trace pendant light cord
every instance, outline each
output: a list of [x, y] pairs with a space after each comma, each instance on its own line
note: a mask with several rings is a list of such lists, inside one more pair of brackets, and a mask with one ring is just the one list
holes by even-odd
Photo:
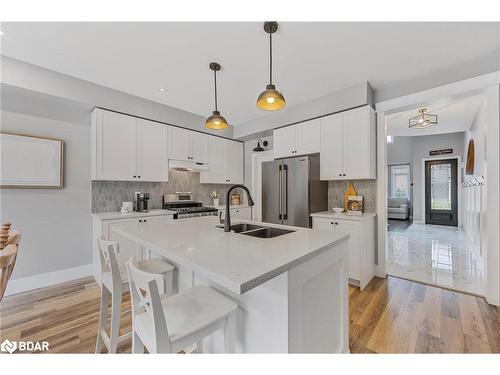
[[214, 94], [215, 102], [215, 111], [219, 110], [217, 108], [217, 84], [216, 75], [216, 71], [214, 68], [214, 79], [215, 95]]
[[272, 85], [272, 33], [269, 33], [270, 39], [270, 85]]

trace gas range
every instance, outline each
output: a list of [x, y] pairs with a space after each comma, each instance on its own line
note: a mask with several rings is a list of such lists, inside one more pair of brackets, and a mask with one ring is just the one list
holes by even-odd
[[203, 207], [201, 202], [192, 200], [190, 192], [179, 192], [174, 194], [165, 194], [163, 197], [163, 209], [167, 209], [176, 212], [173, 217], [175, 219], [179, 219], [196, 217], [207, 216], [216, 216], [218, 212], [218, 209], [214, 207]]

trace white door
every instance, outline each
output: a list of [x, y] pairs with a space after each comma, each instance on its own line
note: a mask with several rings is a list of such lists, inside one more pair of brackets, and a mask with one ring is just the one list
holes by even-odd
[[336, 233], [346, 233], [350, 235], [348, 242], [348, 271], [349, 277], [356, 280], [360, 280], [361, 267], [360, 250], [360, 243], [359, 224], [354, 221], [343, 221], [335, 220], [335, 225], [334, 223]]
[[97, 173], [98, 179], [107, 180], [124, 180], [137, 181], [136, 164], [136, 118], [118, 113], [106, 111], [102, 111], [102, 122], [97, 129], [98, 133], [97, 135], [100, 154], [100, 158], [98, 157]]
[[227, 143], [227, 175], [228, 183], [235, 184], [243, 184], [244, 180], [243, 149], [243, 143], [229, 140]]
[[335, 114], [321, 119], [320, 166], [320, 180], [337, 180], [343, 178], [342, 147], [343, 147], [342, 136], [342, 114]]
[[316, 153], [320, 152], [320, 138], [321, 126], [320, 119], [315, 119], [298, 124], [294, 126], [296, 130], [296, 155], [302, 155]]
[[277, 129], [273, 131], [274, 157], [277, 158], [291, 156], [295, 155], [296, 135], [295, 126], [288, 126], [283, 128]]
[[191, 137], [189, 155], [192, 161], [200, 163], [208, 163], [208, 135], [202, 133], [190, 131], [190, 139]]
[[188, 161], [188, 157], [189, 143], [189, 135], [190, 131], [182, 128], [170, 126], [169, 129], [169, 135], [168, 139], [169, 143], [169, 159]]
[[166, 125], [146, 120], [138, 120], [137, 133], [137, 166], [138, 180], [145, 181], [168, 181], [168, 168], [165, 157], [166, 149], [166, 137], [167, 129]]
[[227, 170], [226, 149], [226, 145], [228, 142], [226, 139], [218, 137], [209, 137], [209, 148], [208, 171], [202, 171], [200, 174], [200, 182], [205, 183], [228, 183]]
[[322, 218], [313, 218], [313, 229], [318, 230], [320, 230], [332, 232], [334, 231], [334, 222], [332, 219]]
[[344, 171], [346, 179], [366, 178], [370, 177], [370, 128], [369, 107], [364, 107], [352, 110], [343, 113], [343, 158]]

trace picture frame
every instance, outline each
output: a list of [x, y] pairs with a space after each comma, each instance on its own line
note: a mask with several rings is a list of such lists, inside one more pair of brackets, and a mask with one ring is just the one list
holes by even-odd
[[6, 132], [0, 132], [0, 151], [1, 155], [0, 176], [0, 188], [14, 188], [55, 189], [59, 189], [64, 187], [64, 142], [60, 139], [23, 134]]
[[363, 211], [363, 196], [357, 195], [350, 195], [348, 196], [347, 209], [347, 214], [357, 215], [361, 215]]

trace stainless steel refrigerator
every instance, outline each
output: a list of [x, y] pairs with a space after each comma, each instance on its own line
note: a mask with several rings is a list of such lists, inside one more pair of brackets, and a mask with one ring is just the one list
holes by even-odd
[[269, 161], [262, 164], [262, 221], [266, 222], [305, 227], [311, 227], [311, 220], [309, 214], [328, 209], [328, 181], [320, 181], [320, 164], [318, 155], [313, 155]]

